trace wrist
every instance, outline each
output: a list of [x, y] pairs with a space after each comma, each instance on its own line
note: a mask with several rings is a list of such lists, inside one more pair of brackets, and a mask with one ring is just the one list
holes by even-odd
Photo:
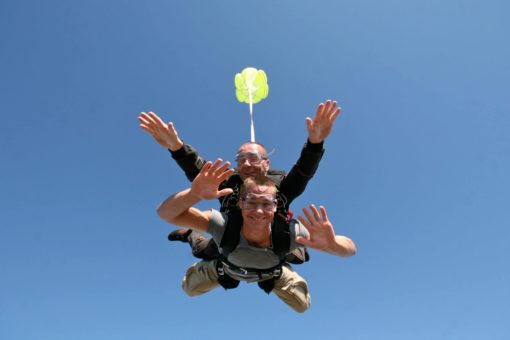
[[184, 144], [183, 144], [182, 140], [179, 139], [176, 143], [172, 145], [170, 143], [167, 147], [170, 151], [175, 152], [181, 149], [182, 148]]
[[305, 147], [310, 150], [313, 151], [319, 152], [323, 150], [324, 141], [318, 141], [311, 139], [308, 137]]
[[200, 194], [197, 189], [192, 186], [192, 187], [189, 188], [186, 193], [187, 199], [191, 202], [196, 203], [204, 199]]

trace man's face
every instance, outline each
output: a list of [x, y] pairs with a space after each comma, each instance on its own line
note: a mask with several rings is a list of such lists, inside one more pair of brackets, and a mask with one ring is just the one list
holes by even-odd
[[245, 193], [239, 202], [244, 221], [248, 222], [250, 226], [254, 227], [257, 226], [265, 227], [272, 222], [276, 209], [276, 190], [274, 187], [254, 184], [255, 183], [250, 183], [245, 188]]
[[248, 143], [242, 145], [239, 149], [236, 159], [237, 161], [237, 167], [239, 176], [243, 180], [251, 176], [256, 176], [265, 175], [269, 168], [269, 161], [267, 158], [267, 152], [261, 145]]

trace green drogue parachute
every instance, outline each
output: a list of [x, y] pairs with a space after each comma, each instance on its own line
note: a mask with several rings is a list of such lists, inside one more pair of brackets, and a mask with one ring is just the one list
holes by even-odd
[[243, 102], [249, 104], [251, 129], [251, 142], [255, 142], [255, 137], [253, 119], [253, 104], [257, 103], [266, 98], [267, 98], [269, 90], [266, 73], [262, 70], [259, 70], [249, 67], [244, 69], [241, 73], [236, 73], [235, 78], [236, 96], [239, 102]]

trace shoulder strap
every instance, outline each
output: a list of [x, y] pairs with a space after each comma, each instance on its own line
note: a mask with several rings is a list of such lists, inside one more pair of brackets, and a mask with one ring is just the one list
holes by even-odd
[[285, 217], [277, 213], [273, 219], [272, 228], [272, 236], [273, 250], [279, 257], [280, 261], [285, 261], [285, 256], [289, 253], [290, 245], [290, 228], [289, 224], [286, 220], [286, 215]]
[[[238, 245], [240, 240], [240, 234], [243, 221], [242, 215], [240, 209], [232, 209], [227, 214], [228, 218], [226, 227], [221, 240], [220, 245], [224, 257], [228, 257], [228, 254], [232, 252]], [[290, 248], [290, 227], [285, 216], [276, 213], [272, 225], [272, 230], [271, 234], [273, 247], [273, 250], [282, 262], [288, 253]]]
[[228, 218], [222, 238], [220, 244], [224, 256], [227, 257], [229, 253], [235, 249], [239, 243], [240, 239], [240, 234], [243, 221], [242, 215], [240, 209], [230, 209], [227, 214]]

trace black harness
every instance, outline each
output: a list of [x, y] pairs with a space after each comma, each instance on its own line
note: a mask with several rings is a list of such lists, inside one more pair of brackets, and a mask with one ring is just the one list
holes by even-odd
[[282, 270], [282, 266], [285, 262], [285, 255], [289, 252], [290, 244], [290, 231], [289, 224], [286, 219], [279, 215], [275, 215], [271, 227], [271, 236], [273, 251], [279, 258], [279, 264], [271, 268], [265, 269], [243, 268], [236, 266], [227, 260], [228, 255], [237, 248], [240, 240], [241, 227], [243, 222], [241, 213], [238, 209], [235, 211], [229, 211], [228, 216], [228, 221], [220, 245], [221, 250], [217, 262], [218, 283], [226, 289], [231, 289], [235, 288], [239, 285], [239, 281], [226, 274], [224, 268], [227, 267], [232, 269], [237, 272], [249, 273], [258, 275], [259, 279], [258, 284], [266, 293], [270, 293], [274, 287], [275, 280], [279, 278]]
[[[228, 267], [238, 272], [255, 273], [259, 276], [258, 286], [267, 293], [270, 293], [274, 287], [275, 280], [279, 278], [282, 270], [282, 266], [285, 262], [285, 256], [289, 253], [290, 245], [290, 231], [288, 217], [288, 212], [286, 208], [286, 198], [277, 191], [277, 209], [271, 225], [271, 238], [273, 251], [278, 257], [280, 261], [278, 265], [272, 268], [265, 269], [241, 268], [231, 263], [227, 260], [228, 255], [237, 248], [240, 240], [240, 236], [243, 219], [241, 212], [237, 205], [239, 201], [239, 185], [228, 183], [228, 179], [226, 185], [234, 190], [233, 194], [231, 195], [222, 202], [222, 210], [227, 213], [228, 219], [220, 245], [221, 250], [217, 262], [218, 283], [226, 289], [231, 289], [235, 288], [239, 285], [239, 281], [231, 277], [225, 273], [224, 268]], [[284, 177], [284, 172], [274, 171], [266, 175], [270, 178], [278, 185]]]

